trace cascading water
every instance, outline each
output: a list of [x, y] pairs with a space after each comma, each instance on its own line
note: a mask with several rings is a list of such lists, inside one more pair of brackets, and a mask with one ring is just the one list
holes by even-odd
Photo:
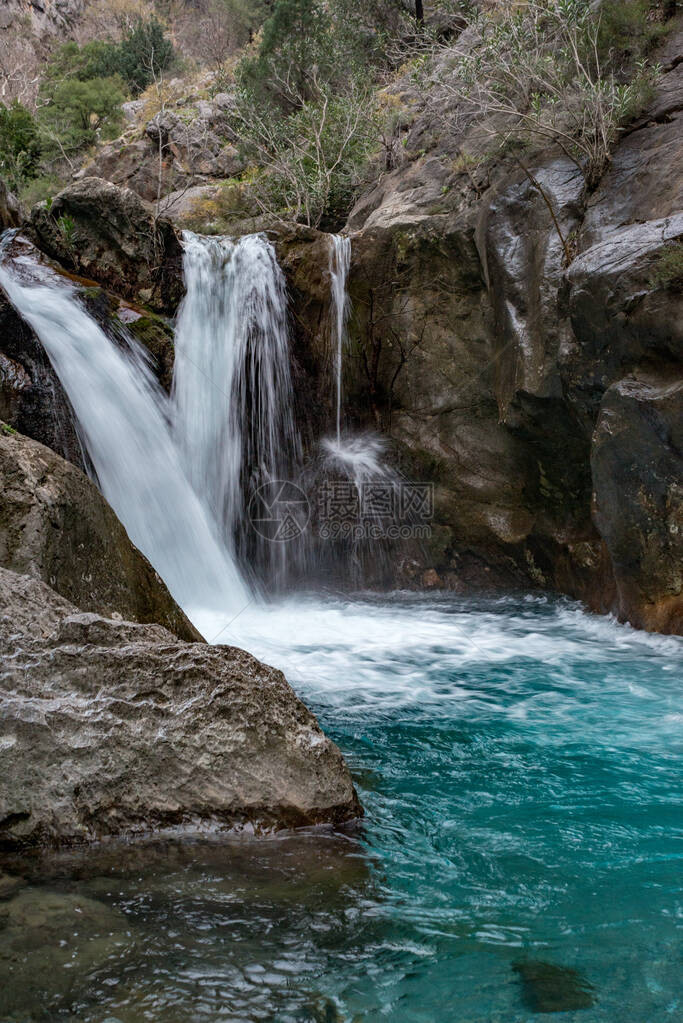
[[341, 424], [343, 361], [343, 351], [350, 305], [347, 287], [351, 256], [351, 239], [344, 236], [336, 234], [330, 236], [329, 270], [331, 282], [331, 316], [332, 338], [334, 347], [336, 403], [336, 432], [337, 444], [341, 444]]
[[243, 608], [250, 598], [235, 563], [218, 536], [207, 510], [187, 479], [169, 426], [170, 410], [167, 399], [155, 381], [142, 349], [130, 339], [122, 346], [112, 341], [82, 307], [71, 284], [41, 267], [39, 284], [24, 261], [22, 268], [30, 275], [27, 283], [0, 266], [0, 284], [18, 311], [37, 333], [76, 413], [81, 434], [103, 493], [126, 528], [133, 543], [150, 559], [173, 595], [201, 631], [204, 613], [229, 617]]
[[187, 291], [178, 318], [173, 389], [174, 430], [188, 476], [197, 492], [205, 498], [225, 538], [245, 567], [273, 583], [283, 575], [298, 546], [271, 542], [249, 526], [248, 509], [251, 496], [261, 488], [290, 480], [300, 459], [300, 443], [294, 420], [285, 282], [271, 243], [262, 235], [246, 236], [238, 240], [205, 237], [184, 233], [184, 268]]

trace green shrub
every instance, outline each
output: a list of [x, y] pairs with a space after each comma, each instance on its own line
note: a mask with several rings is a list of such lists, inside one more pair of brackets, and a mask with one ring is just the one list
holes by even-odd
[[121, 107], [125, 97], [120, 79], [115, 77], [81, 81], [77, 79], [63, 81], [55, 87], [51, 99], [40, 111], [40, 121], [43, 138], [43, 148], [47, 156], [54, 159], [76, 153], [95, 142], [99, 133], [104, 137], [115, 137], [123, 120]]
[[656, 288], [678, 291], [683, 291], [683, 241], [676, 241], [664, 247], [658, 254], [651, 278], [651, 285]]
[[41, 94], [49, 100], [58, 88], [75, 79], [84, 82], [100, 79], [118, 78], [123, 86], [133, 94], [141, 92], [172, 65], [176, 55], [172, 43], [165, 35], [163, 27], [157, 19], [153, 18], [148, 21], [139, 20], [126, 34], [120, 43], [97, 40], [80, 47], [74, 42], [70, 42], [61, 47], [48, 63], [41, 88]]
[[12, 190], [19, 190], [25, 181], [35, 177], [38, 167], [41, 151], [38, 127], [32, 113], [16, 100], [8, 107], [0, 103], [0, 172]]

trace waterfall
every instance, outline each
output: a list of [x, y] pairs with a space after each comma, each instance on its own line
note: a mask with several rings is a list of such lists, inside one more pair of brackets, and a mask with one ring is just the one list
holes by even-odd
[[[40, 266], [41, 279], [38, 283], [29, 263], [29, 283], [0, 266], [0, 283], [13, 305], [38, 335], [73, 407], [85, 447], [95, 469], [102, 492], [125, 527], [133, 543], [148, 557], [176, 600], [201, 630], [203, 612], [209, 611], [229, 617], [240, 611], [251, 598], [232, 557], [221, 541], [205, 507], [188, 481], [169, 425], [171, 412], [167, 399], [154, 379], [143, 350], [131, 339], [117, 345], [82, 308], [74, 289], [66, 280]], [[22, 260], [22, 271], [26, 272], [26, 260]]]
[[343, 357], [343, 349], [350, 306], [347, 288], [348, 275], [350, 267], [351, 251], [351, 239], [340, 235], [330, 235], [330, 245], [329, 270], [331, 282], [331, 315], [332, 337], [335, 353], [336, 424], [337, 445], [341, 445], [341, 424]]
[[186, 293], [178, 315], [173, 391], [175, 434], [190, 481], [207, 502], [228, 544], [248, 570], [271, 583], [284, 573], [298, 545], [273, 543], [250, 527], [248, 512], [252, 496], [267, 486], [290, 480], [300, 460], [300, 442], [294, 421], [285, 281], [271, 244], [263, 235], [246, 236], [236, 241], [219, 237], [201, 237], [188, 232], [183, 235]]

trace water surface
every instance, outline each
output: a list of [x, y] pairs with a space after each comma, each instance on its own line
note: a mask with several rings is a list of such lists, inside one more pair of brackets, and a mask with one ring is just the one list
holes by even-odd
[[25, 873], [30, 883], [0, 906], [0, 998], [0, 1019], [136, 1023], [140, 1021], [383, 1021], [395, 1023], [521, 1023], [537, 1017], [550, 988], [562, 1010], [549, 1017], [562, 1021], [655, 1023], [682, 1017], [680, 872], [683, 830], [680, 804], [683, 642], [640, 633], [562, 602], [533, 598], [474, 603], [399, 596], [393, 599], [294, 600], [264, 611], [250, 605], [233, 621], [208, 620], [204, 628], [282, 668], [347, 756], [367, 815], [360, 834], [309, 833], [211, 844], [173, 841], [152, 850], [138, 846], [70, 857]]

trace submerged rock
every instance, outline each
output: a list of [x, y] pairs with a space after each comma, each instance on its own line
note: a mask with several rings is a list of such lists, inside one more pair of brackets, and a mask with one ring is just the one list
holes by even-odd
[[530, 1011], [544, 1013], [573, 1011], [592, 1007], [594, 1003], [592, 987], [577, 970], [541, 961], [531, 960], [514, 964], [513, 969], [521, 979], [523, 1000]]
[[0, 902], [0, 1019], [33, 1019], [37, 1005], [44, 1011], [69, 993], [74, 981], [74, 967], [85, 972], [93, 970], [102, 965], [110, 956], [123, 954], [131, 944], [131, 931], [125, 915], [99, 901], [84, 896], [37, 887], [24, 889], [7, 902]]
[[281, 673], [236, 648], [182, 643], [162, 627], [109, 619], [81, 612], [41, 582], [0, 568], [0, 643], [7, 654], [0, 669], [0, 846], [10, 850], [39, 845], [63, 845], [115, 835], [135, 835], [171, 828], [200, 832], [238, 827], [277, 828], [348, 821], [362, 812], [347, 768], [337, 747], [322, 733], [313, 714], [299, 701]]
[[85, 610], [109, 615], [116, 614], [142, 623], [160, 623], [182, 639], [196, 641], [202, 639], [172, 598], [164, 583], [147, 560], [131, 542], [122, 524], [92, 481], [80, 470], [43, 445], [17, 433], [0, 432], [0, 565], [44, 581], [63, 597]]

